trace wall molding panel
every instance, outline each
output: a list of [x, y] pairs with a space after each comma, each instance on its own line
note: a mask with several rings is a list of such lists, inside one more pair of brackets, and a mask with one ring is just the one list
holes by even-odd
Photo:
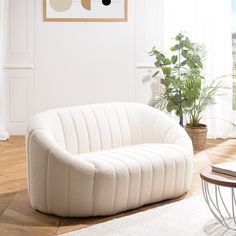
[[137, 4], [136, 11], [136, 61], [137, 65], [146, 65], [153, 66], [152, 59], [148, 54], [151, 50], [153, 46], [158, 46], [158, 48], [163, 49], [164, 42], [163, 41], [163, 14], [164, 0], [147, 0], [149, 1], [142, 0], [138, 0], [136, 4]]
[[7, 81], [7, 85], [8, 109], [7, 116], [9, 133], [11, 134], [18, 135], [25, 134], [27, 122], [34, 113], [34, 75], [33, 71], [23, 70], [6, 70], [5, 74]]
[[34, 64], [34, 24], [35, 26], [34, 17], [34, 0], [9, 0], [9, 9], [8, 32], [8, 36], [6, 58], [6, 64], [22, 65], [30, 64]]
[[33, 65], [5, 65], [4, 68], [6, 70], [34, 70], [35, 66]]
[[27, 104], [29, 96], [28, 95], [28, 85], [27, 78], [21, 77], [12, 77], [10, 78], [9, 79], [9, 112], [10, 116], [9, 117], [9, 122], [12, 123], [23, 123], [27, 120], [29, 115], [28, 104]]
[[35, 0], [9, 0], [9, 9], [8, 32], [7, 48], [5, 65], [4, 67], [5, 71], [7, 103], [7, 112], [8, 130], [10, 134], [17, 135], [21, 135], [25, 134], [27, 122], [29, 118], [34, 112], [34, 53], [35, 21], [34, 17], [35, 9]]
[[[28, 50], [28, 39], [27, 35], [29, 30], [28, 28], [27, 9], [28, 7], [27, 0], [20, 0], [22, 1], [14, 0], [10, 0], [9, 3], [9, 29], [10, 27], [9, 34], [9, 53], [14, 54], [27, 54]], [[19, 16], [17, 17], [14, 16]]]
[[150, 103], [154, 96], [160, 95], [161, 91], [160, 80], [152, 80], [152, 76], [156, 70], [153, 63], [153, 59], [148, 54], [151, 50], [153, 46], [158, 45], [159, 48], [163, 48], [163, 41], [162, 37], [163, 27], [163, 21], [162, 10], [164, 1], [160, 0], [147, 0], [149, 1], [142, 0], [138, 0], [136, 10], [136, 86], [135, 84], [136, 92], [136, 102], [146, 103], [144, 104]]

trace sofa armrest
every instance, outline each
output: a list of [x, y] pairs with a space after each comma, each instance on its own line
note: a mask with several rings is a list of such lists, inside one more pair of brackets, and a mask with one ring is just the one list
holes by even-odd
[[[78, 158], [78, 156], [72, 154], [61, 147], [50, 137], [46, 130], [39, 129], [29, 133], [27, 140], [27, 148], [28, 170], [28, 185], [29, 197], [31, 204], [33, 207], [42, 211], [53, 212], [56, 214], [60, 214], [60, 212], [65, 212], [65, 209], [69, 209], [68, 204], [71, 205], [70, 201], [75, 201], [81, 193], [80, 189], [76, 189], [76, 186], [80, 186], [84, 185], [84, 190], [86, 193], [86, 184], [90, 191], [96, 169], [92, 164]], [[75, 197], [75, 199], [69, 200], [70, 195]], [[58, 209], [58, 205], [60, 205], [60, 209]], [[75, 193], [70, 194], [71, 191]], [[59, 201], [62, 204], [58, 204]], [[88, 182], [83, 182], [85, 180]]]

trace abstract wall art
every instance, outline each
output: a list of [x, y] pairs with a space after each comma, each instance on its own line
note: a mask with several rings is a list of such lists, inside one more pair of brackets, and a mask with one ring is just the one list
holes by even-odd
[[85, 21], [83, 22], [90, 21], [113, 22], [117, 21], [118, 22], [127, 21], [128, 16], [128, 0], [43, 0], [43, 15], [44, 21]]

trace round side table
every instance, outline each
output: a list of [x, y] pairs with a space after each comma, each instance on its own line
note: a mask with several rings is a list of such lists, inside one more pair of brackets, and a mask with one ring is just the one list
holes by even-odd
[[[204, 198], [210, 210], [215, 217], [221, 224], [229, 229], [236, 230], [236, 195], [235, 191], [236, 187], [236, 177], [226, 175], [211, 171], [211, 167], [199, 173], [202, 180], [202, 189]], [[226, 187], [228, 191], [228, 194], [223, 194], [222, 188]]]

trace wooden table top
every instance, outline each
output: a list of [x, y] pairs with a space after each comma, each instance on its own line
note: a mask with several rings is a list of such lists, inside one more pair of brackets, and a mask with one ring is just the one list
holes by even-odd
[[218, 185], [226, 187], [236, 188], [236, 177], [219, 173], [215, 172], [212, 171], [210, 166], [210, 168], [204, 170], [200, 173], [200, 177], [207, 182], [211, 183], [212, 184]]

